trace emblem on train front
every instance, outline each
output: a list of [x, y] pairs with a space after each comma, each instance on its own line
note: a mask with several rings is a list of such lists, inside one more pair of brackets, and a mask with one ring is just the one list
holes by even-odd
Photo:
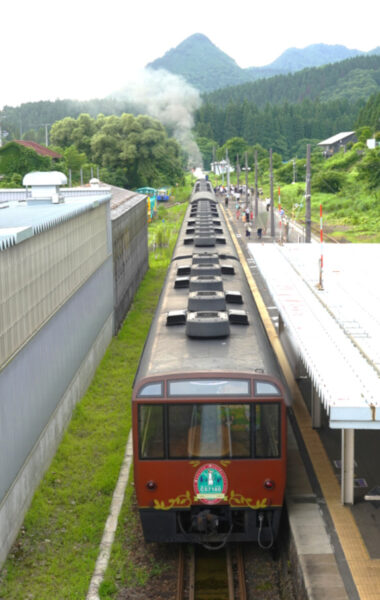
[[216, 464], [210, 463], [211, 464], [202, 465], [196, 472], [194, 478], [194, 484], [195, 500], [199, 500], [205, 504], [215, 504], [226, 498], [228, 483], [227, 477], [223, 470]]

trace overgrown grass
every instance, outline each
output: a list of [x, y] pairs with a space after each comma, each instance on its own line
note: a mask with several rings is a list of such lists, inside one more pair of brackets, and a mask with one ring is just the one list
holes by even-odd
[[[133, 380], [140, 356], [166, 273], [178, 229], [185, 210], [184, 203], [180, 208], [170, 209], [166, 218], [169, 222], [172, 214], [175, 225], [170, 227], [171, 234], [168, 244], [150, 254], [150, 268], [139, 289], [122, 328], [117, 337], [112, 340], [87, 392], [75, 409], [72, 419], [49, 469], [38, 487], [18, 538], [12, 549], [0, 575], [0, 598], [5, 600], [84, 600], [97, 558], [99, 545], [123, 458], [126, 442], [131, 425], [130, 406]], [[127, 501], [125, 511], [129, 510]]]
[[[339, 241], [380, 243], [380, 189], [371, 189], [358, 177], [358, 167], [362, 159], [362, 154], [353, 149], [345, 153], [339, 153], [328, 159], [320, 162], [312, 167], [311, 213], [312, 221], [319, 224], [319, 217], [320, 205], [322, 205], [323, 215], [323, 225], [326, 232]], [[305, 218], [305, 181], [294, 184], [285, 184], [281, 181], [277, 181], [275, 172], [275, 186], [276, 192], [278, 184], [281, 188], [281, 203], [285, 210], [287, 215], [301, 221]], [[342, 174], [342, 188], [337, 192], [329, 188], [329, 177], [333, 170]], [[313, 181], [320, 184], [324, 182], [326, 190], [323, 192], [315, 188]], [[269, 187], [266, 183], [264, 187], [264, 194], [269, 196]], [[274, 199], [275, 206], [277, 206], [277, 196], [275, 192]]]

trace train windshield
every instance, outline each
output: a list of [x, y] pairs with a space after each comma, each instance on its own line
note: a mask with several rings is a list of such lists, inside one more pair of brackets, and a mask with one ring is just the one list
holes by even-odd
[[151, 459], [226, 458], [280, 458], [280, 403], [273, 403], [254, 403], [208, 404], [167, 404], [153, 405], [143, 404], [139, 406], [139, 453], [141, 459]]
[[168, 382], [168, 395], [171, 396], [227, 396], [246, 396], [250, 395], [250, 383], [248, 379], [221, 379], [210, 379], [178, 380]]
[[229, 405], [211, 404], [196, 404], [192, 405], [179, 405], [169, 406], [169, 458], [196, 457], [249, 457], [251, 453], [250, 442], [250, 408], [248, 404], [233, 404]]

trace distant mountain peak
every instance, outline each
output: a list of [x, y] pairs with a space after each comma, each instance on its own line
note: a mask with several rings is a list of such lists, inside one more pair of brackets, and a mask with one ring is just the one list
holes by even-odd
[[192, 85], [202, 92], [208, 92], [229, 86], [233, 86], [277, 75], [284, 75], [308, 68], [318, 67], [328, 64], [338, 62], [361, 55], [380, 54], [380, 48], [375, 49], [368, 53], [353, 49], [349, 49], [339, 44], [331, 45], [320, 43], [311, 44], [302, 49], [294, 47], [288, 48], [272, 63], [263, 67], [250, 67], [246, 69], [240, 68], [234, 59], [229, 56], [212, 43], [208, 37], [202, 33], [198, 32], [191, 35], [184, 40], [180, 44], [166, 52], [163, 56], [148, 64], [147, 67], [154, 69], [163, 69], [181, 76]]
[[[154, 69], [165, 69], [171, 72], [182, 76], [190, 83], [202, 91], [210, 91], [217, 88], [244, 82], [250, 80], [250, 76], [245, 74], [243, 69], [240, 68], [234, 60], [211, 42], [208, 37], [201, 33], [195, 33], [188, 37], [175, 47], [166, 52], [163, 56], [145, 66]], [[198, 65], [202, 65], [201, 70]]]

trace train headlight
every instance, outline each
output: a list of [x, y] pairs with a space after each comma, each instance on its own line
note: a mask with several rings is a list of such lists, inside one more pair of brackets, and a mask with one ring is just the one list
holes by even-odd
[[270, 479], [266, 479], [264, 482], [264, 488], [268, 489], [269, 490], [273, 489], [275, 486], [275, 485], [274, 481]]
[[146, 488], [149, 490], [155, 490], [157, 487], [157, 483], [155, 481], [151, 480], [146, 483]]

